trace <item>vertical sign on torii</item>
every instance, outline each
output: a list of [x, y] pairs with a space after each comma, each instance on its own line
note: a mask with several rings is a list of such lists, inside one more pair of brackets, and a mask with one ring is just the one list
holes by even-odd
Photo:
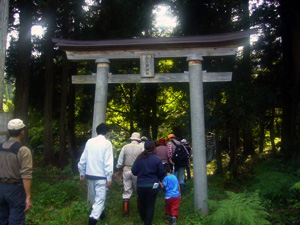
[[[238, 47], [244, 44], [251, 34], [256, 32], [252, 30], [216, 35], [181, 37], [141, 39], [111, 40], [101, 41], [76, 41], [57, 39], [53, 39], [57, 46], [66, 52], [68, 59], [80, 61], [94, 60], [97, 64], [97, 73], [92, 75], [83, 75], [73, 76], [72, 80], [73, 84], [96, 84], [93, 123], [93, 136], [95, 136], [95, 129], [98, 124], [105, 121], [107, 101], [107, 88], [109, 83], [164, 83], [189, 82], [190, 90], [191, 120], [192, 130], [194, 173], [194, 199], [195, 209], [200, 209], [203, 214], [208, 215], [208, 208], [206, 200], [208, 196], [207, 191], [206, 157], [205, 138], [204, 110], [203, 91], [203, 82], [210, 82], [231, 81], [232, 72], [210, 73], [202, 70], [202, 66], [203, 56], [222, 56], [235, 55]], [[177, 73], [157, 74], [154, 70], [154, 58], [175, 58], [177, 57], [186, 57], [189, 65], [189, 71], [186, 73]], [[121, 75], [109, 73], [109, 59], [135, 59], [140, 58], [140, 74], [123, 74]]]

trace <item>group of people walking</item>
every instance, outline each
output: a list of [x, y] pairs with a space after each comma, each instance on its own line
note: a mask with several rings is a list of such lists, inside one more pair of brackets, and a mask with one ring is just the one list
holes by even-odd
[[[128, 217], [129, 211], [130, 199], [134, 191], [137, 190], [137, 205], [141, 219], [145, 225], [151, 224], [153, 219], [156, 198], [160, 189], [164, 189], [166, 193], [165, 196], [165, 210], [166, 220], [172, 224], [175, 224], [178, 217], [178, 212], [180, 197], [180, 192], [184, 192], [185, 173], [185, 169], [189, 167], [191, 152], [184, 138], [181, 142], [177, 140], [173, 133], [168, 136], [169, 141], [166, 145], [165, 139], [161, 138], [157, 144], [152, 140], [142, 137], [135, 131], [130, 137], [131, 143], [125, 145], [120, 152], [116, 165], [117, 173], [123, 172], [123, 182], [124, 190], [122, 195], [123, 203], [123, 215]], [[79, 162], [78, 167], [80, 174], [80, 180], [88, 179], [88, 199], [92, 207], [92, 211], [89, 217], [89, 225], [96, 224], [98, 220], [105, 218], [104, 205], [107, 189], [111, 184], [113, 172], [113, 156], [112, 143], [106, 138], [110, 128], [105, 124], [100, 124], [96, 129], [98, 136], [88, 140]]]
[[[160, 189], [165, 189], [165, 210], [166, 220], [172, 224], [175, 224], [178, 217], [178, 211], [181, 193], [184, 191], [185, 173], [185, 169], [189, 168], [191, 150], [187, 144], [185, 139], [178, 141], [173, 133], [168, 136], [169, 142], [162, 138], [157, 143], [145, 137], [141, 137], [139, 133], [135, 132], [130, 136], [131, 142], [123, 147], [119, 155], [118, 160], [116, 165], [117, 173], [122, 171], [123, 179], [124, 191], [122, 195], [123, 203], [123, 212], [124, 216], [129, 216], [129, 203], [133, 192], [137, 191], [137, 205], [141, 219], [145, 225], [151, 224], [153, 219], [156, 198]], [[32, 163], [32, 158], [31, 151], [20, 143], [25, 134], [25, 125], [21, 119], [12, 119], [8, 124], [9, 140], [0, 145], [0, 224], [25, 224], [25, 212], [32, 208], [31, 195]], [[87, 178], [88, 184], [88, 201], [93, 208], [89, 217], [89, 225], [96, 224], [99, 219], [104, 219], [106, 216], [104, 209], [104, 205], [108, 189], [111, 185], [114, 168], [114, 161], [112, 143], [107, 139], [110, 129], [107, 124], [102, 123], [96, 127], [97, 136], [88, 140], [86, 144], [78, 165], [81, 181]], [[189, 169], [186, 178], [190, 179]]]

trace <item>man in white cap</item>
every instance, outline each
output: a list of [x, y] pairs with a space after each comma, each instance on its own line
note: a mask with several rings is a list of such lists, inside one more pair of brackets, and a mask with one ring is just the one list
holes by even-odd
[[133, 192], [133, 190], [136, 190], [137, 177], [132, 174], [131, 169], [132, 166], [138, 156], [142, 153], [143, 149], [143, 147], [139, 144], [140, 138], [140, 134], [136, 132], [133, 132], [130, 138], [131, 139], [131, 143], [124, 146], [121, 151], [118, 160], [116, 167], [119, 169], [123, 168], [123, 179], [124, 191], [122, 196], [123, 198], [123, 208], [124, 216], [128, 216], [129, 214], [129, 201], [131, 196]]
[[9, 140], [1, 144], [0, 145], [0, 224], [6, 224], [21, 225], [25, 224], [25, 212], [29, 210], [32, 207], [31, 196], [32, 162], [32, 155], [29, 149], [21, 144], [21, 140], [25, 134], [25, 125], [21, 119], [12, 119], [8, 124]]

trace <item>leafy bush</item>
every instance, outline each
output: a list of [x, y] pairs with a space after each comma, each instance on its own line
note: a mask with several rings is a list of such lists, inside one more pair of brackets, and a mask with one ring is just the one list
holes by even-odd
[[232, 192], [226, 192], [229, 197], [226, 199], [219, 201], [219, 202], [211, 200], [208, 201], [210, 207], [214, 212], [207, 219], [206, 224], [231, 225], [261, 225], [270, 224], [266, 219], [269, 215], [266, 211], [264, 207], [262, 207], [258, 193], [241, 193], [237, 194]]
[[254, 189], [259, 191], [261, 197], [268, 199], [272, 201], [278, 201], [283, 199], [287, 199], [290, 195], [291, 193], [288, 191], [291, 187], [296, 181], [296, 177], [292, 174], [288, 173], [273, 171], [269, 171], [261, 173], [257, 176], [252, 187]]
[[67, 167], [63, 170], [53, 167], [48, 166], [42, 168], [34, 167], [32, 186], [32, 197], [33, 207], [26, 215], [26, 225], [50, 225], [69, 224], [67, 225], [85, 224], [88, 219], [89, 206], [86, 201], [86, 194], [85, 185], [79, 181], [78, 176], [73, 176], [70, 166]]
[[60, 208], [64, 207], [65, 203], [69, 201], [76, 201], [79, 197], [79, 185], [80, 185], [78, 181], [66, 180], [53, 184], [46, 183], [42, 184], [41, 184], [39, 188], [41, 192], [40, 193], [37, 197], [37, 201], [45, 206], [50, 206], [50, 205], [56, 208]]
[[292, 189], [300, 190], [300, 182], [298, 182], [294, 184], [291, 188]]
[[41, 225], [39, 224], [48, 225], [62, 225], [60, 224], [73, 225], [84, 224], [88, 221], [89, 209], [88, 203], [85, 201], [75, 201], [70, 204], [70, 205], [63, 208], [47, 207], [49, 208], [42, 207], [39, 205], [37, 206], [35, 205], [26, 217], [26, 224], [33, 225]]
[[180, 219], [180, 220], [185, 222], [183, 223], [186, 225], [200, 225], [204, 224], [205, 219], [204, 215], [202, 215], [198, 212], [194, 212], [196, 213], [188, 214], [189, 215], [182, 218], [181, 216]]

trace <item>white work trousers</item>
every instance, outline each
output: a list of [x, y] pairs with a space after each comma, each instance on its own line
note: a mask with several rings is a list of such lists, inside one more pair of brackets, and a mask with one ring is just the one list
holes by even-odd
[[107, 181], [105, 180], [88, 180], [88, 202], [92, 207], [92, 211], [90, 215], [90, 217], [94, 218], [94, 219], [98, 220], [104, 209], [104, 205], [106, 197], [107, 185], [106, 187]]
[[138, 176], [134, 176], [131, 171], [124, 171], [123, 174], [123, 183], [124, 189], [123, 196], [122, 194], [123, 199], [130, 199], [131, 196], [133, 192], [133, 190], [136, 191], [137, 177]]

